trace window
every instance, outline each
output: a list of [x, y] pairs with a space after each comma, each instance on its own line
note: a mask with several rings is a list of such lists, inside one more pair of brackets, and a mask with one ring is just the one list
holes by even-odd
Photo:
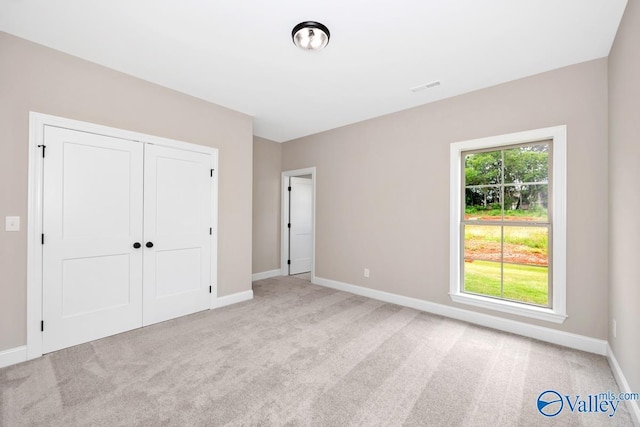
[[560, 323], [566, 318], [565, 288], [566, 228], [565, 212], [566, 184], [566, 128], [562, 126], [456, 143], [451, 145], [451, 295], [453, 301]]
[[549, 274], [549, 243], [552, 229], [549, 214], [549, 167], [552, 156], [552, 141], [544, 141], [502, 148], [463, 152], [461, 157], [464, 188], [464, 197], [461, 216], [463, 259], [461, 270], [461, 291], [490, 297], [548, 307], [552, 290]]

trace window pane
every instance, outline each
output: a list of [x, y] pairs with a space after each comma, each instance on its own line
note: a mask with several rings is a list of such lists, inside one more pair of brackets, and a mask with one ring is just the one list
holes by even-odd
[[527, 265], [519, 264], [511, 264], [505, 263], [503, 273], [503, 286], [504, 298], [517, 301], [544, 306], [548, 306], [549, 301], [548, 296], [548, 267], [544, 266]]
[[548, 306], [548, 260], [548, 227], [516, 227], [504, 226], [504, 249], [503, 286], [504, 298], [517, 301], [545, 306]]
[[540, 143], [536, 144], [518, 147], [504, 150], [504, 161], [505, 165], [504, 176], [504, 180], [505, 184], [514, 183], [532, 183], [539, 182], [548, 183], [549, 157], [549, 143]]
[[465, 169], [465, 186], [502, 184], [501, 171], [502, 166], [501, 161], [501, 151], [492, 151], [489, 152], [466, 154], [464, 159]]
[[501, 261], [501, 250], [502, 226], [482, 225], [464, 225], [464, 256], [465, 264], [476, 260]]
[[544, 222], [548, 222], [548, 201], [549, 197], [547, 184], [538, 185], [518, 184], [505, 186], [504, 202], [505, 212], [505, 220], [531, 221]]
[[501, 264], [498, 262], [471, 260], [465, 260], [464, 265], [464, 292], [469, 292], [488, 296], [501, 297]]
[[501, 204], [500, 200], [501, 196], [501, 189], [498, 187], [474, 187], [465, 189], [465, 220], [502, 220]]
[[503, 262], [532, 265], [548, 267], [548, 227], [537, 227], [532, 226], [526, 227], [519, 227], [505, 226], [504, 229]]

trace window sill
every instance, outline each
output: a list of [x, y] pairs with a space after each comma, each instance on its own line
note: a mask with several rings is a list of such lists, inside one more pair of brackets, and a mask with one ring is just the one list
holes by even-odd
[[507, 313], [536, 319], [560, 324], [564, 322], [567, 317], [566, 314], [553, 311], [552, 309], [526, 305], [508, 301], [504, 301], [472, 294], [460, 293], [450, 294], [452, 300], [455, 302]]

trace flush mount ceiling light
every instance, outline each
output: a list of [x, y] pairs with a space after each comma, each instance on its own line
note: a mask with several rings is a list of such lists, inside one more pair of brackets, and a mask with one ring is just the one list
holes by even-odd
[[306, 50], [321, 50], [329, 43], [330, 33], [327, 27], [320, 23], [313, 21], [306, 21], [295, 26], [292, 31], [292, 38], [295, 45]]

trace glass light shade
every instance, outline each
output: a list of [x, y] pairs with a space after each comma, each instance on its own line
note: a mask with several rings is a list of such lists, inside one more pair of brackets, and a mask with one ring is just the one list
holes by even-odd
[[319, 50], [323, 48], [328, 44], [330, 36], [328, 28], [321, 24], [313, 21], [309, 21], [298, 24], [294, 27], [292, 34], [293, 42], [299, 47], [306, 50]]

